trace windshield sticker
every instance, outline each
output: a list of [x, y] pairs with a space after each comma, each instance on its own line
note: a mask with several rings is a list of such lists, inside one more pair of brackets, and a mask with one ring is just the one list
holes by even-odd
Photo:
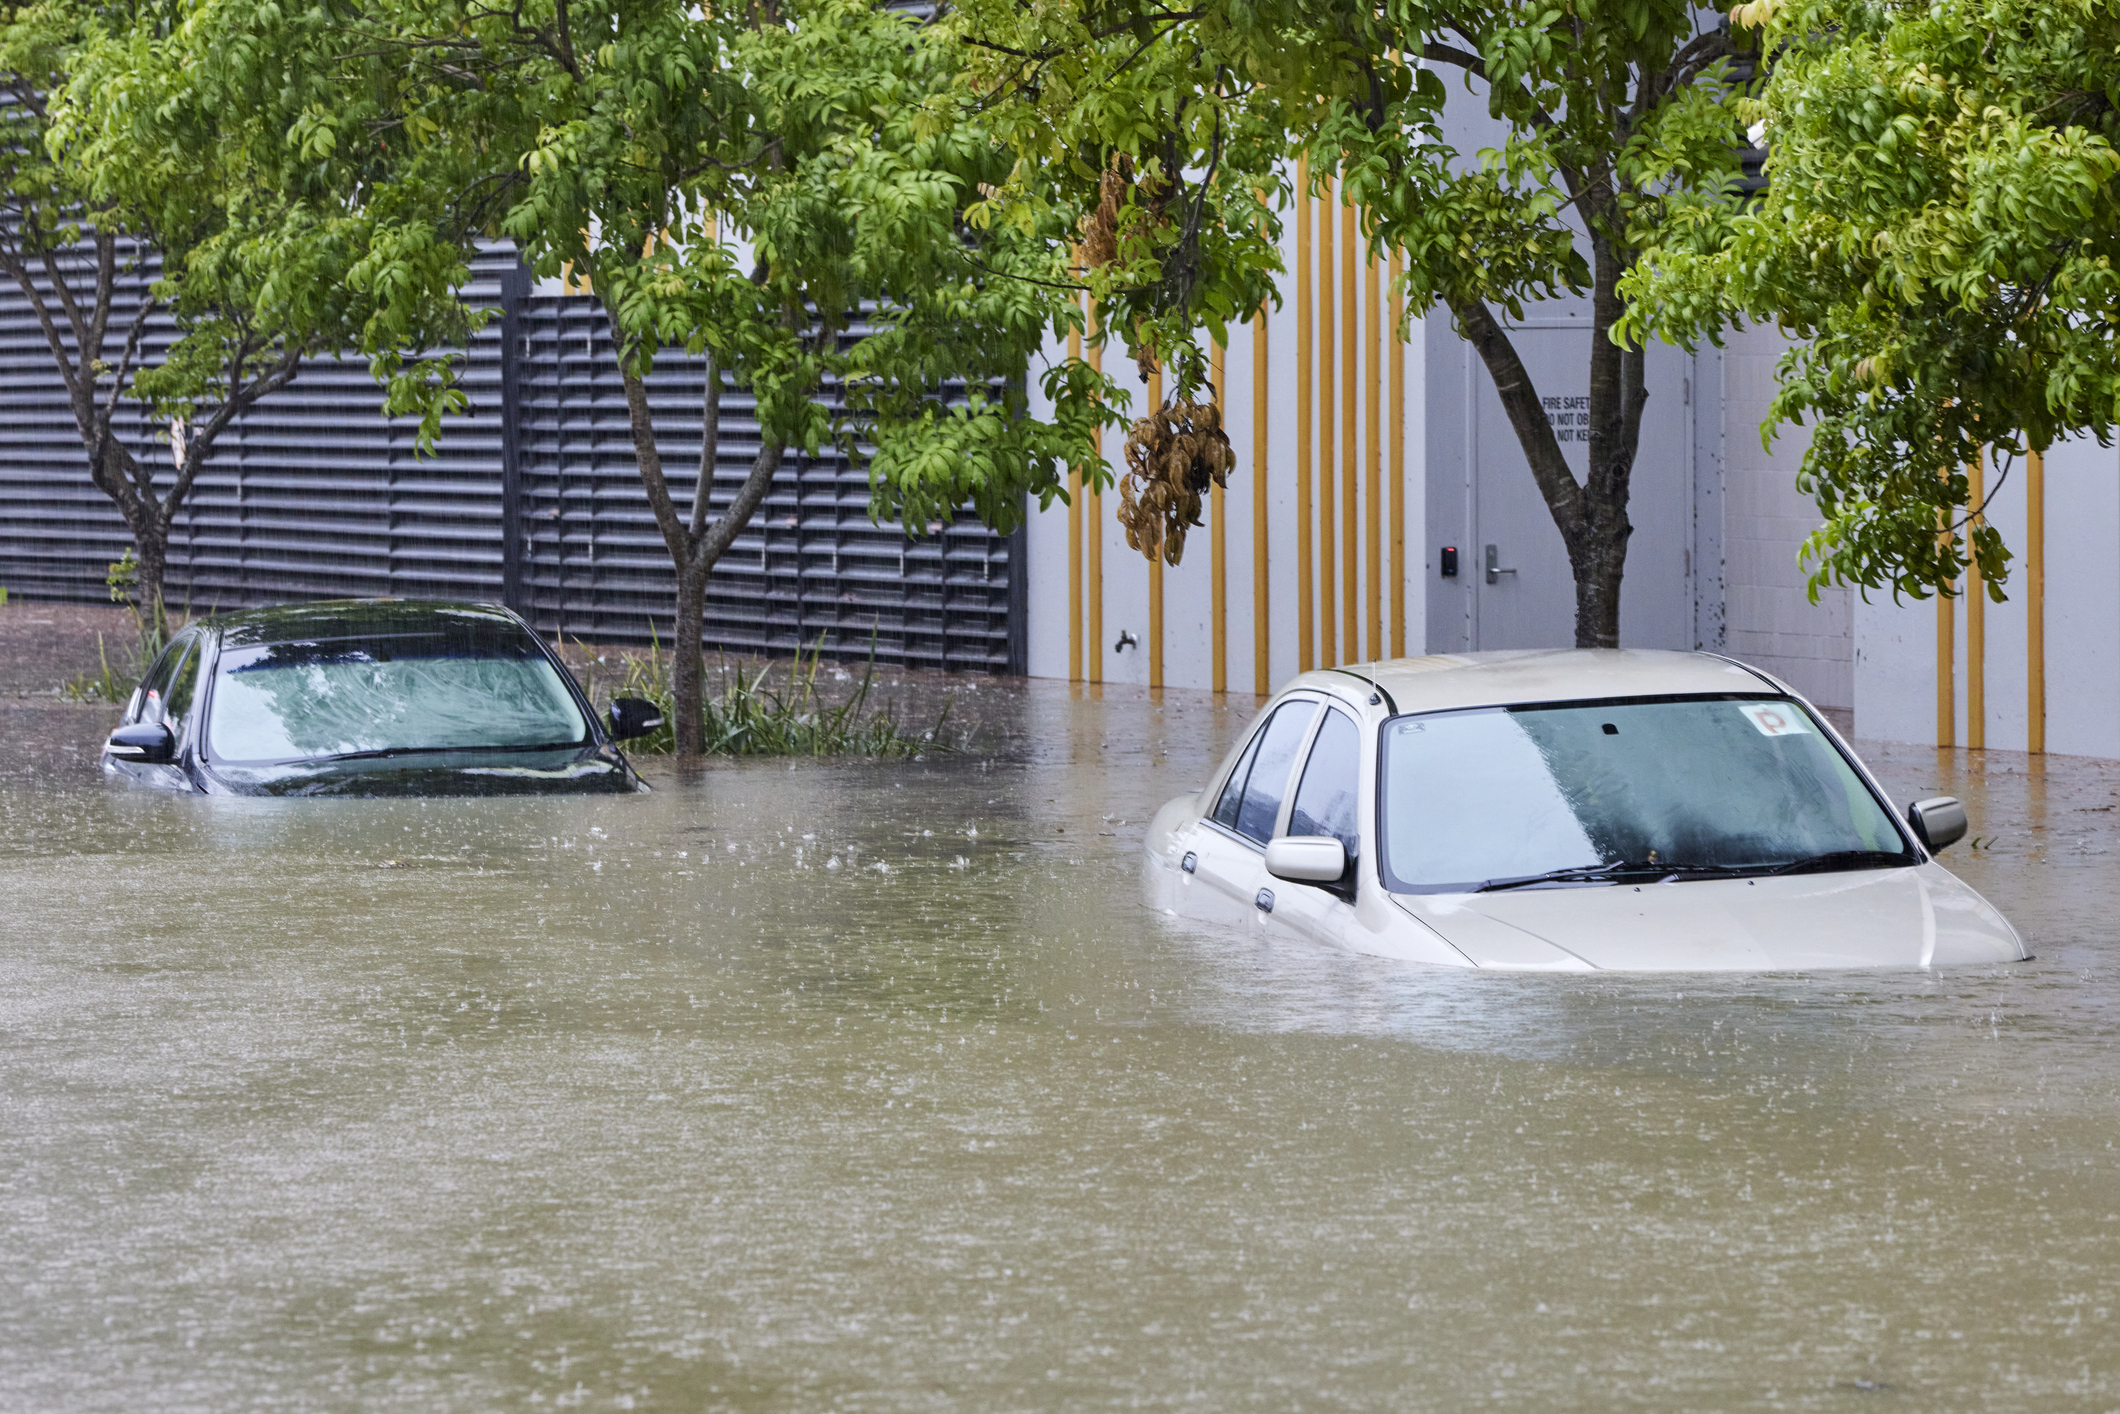
[[1762, 735], [1772, 737], [1802, 734], [1810, 734], [1798, 710], [1786, 704], [1774, 703], [1742, 704], [1739, 709]]

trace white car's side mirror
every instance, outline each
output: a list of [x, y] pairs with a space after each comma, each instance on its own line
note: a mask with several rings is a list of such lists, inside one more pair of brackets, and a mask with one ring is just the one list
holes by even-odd
[[1268, 873], [1277, 878], [1294, 882], [1329, 884], [1338, 882], [1346, 872], [1347, 854], [1340, 840], [1329, 836], [1287, 836], [1271, 840], [1266, 847], [1265, 863]]
[[1940, 796], [1912, 802], [1906, 809], [1907, 818], [1915, 833], [1932, 853], [1940, 851], [1962, 838], [1967, 833], [1968, 823], [1965, 807], [1957, 798]]

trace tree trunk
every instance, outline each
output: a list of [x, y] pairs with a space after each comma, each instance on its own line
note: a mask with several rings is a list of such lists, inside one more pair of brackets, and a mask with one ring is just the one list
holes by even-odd
[[145, 638], [156, 639], [166, 636], [167, 617], [165, 593], [168, 546], [177, 496], [166, 505], [152, 494], [152, 482], [132, 454], [112, 437], [105, 413], [95, 425], [96, 439], [88, 443], [92, 464], [91, 481], [108, 495], [124, 520], [133, 542], [134, 573], [131, 584], [122, 591], [127, 595]]
[[1627, 512], [1642, 413], [1647, 400], [1644, 348], [1622, 348], [1609, 335], [1625, 311], [1618, 285], [1625, 268], [1609, 238], [1592, 235], [1593, 299], [1589, 393], [1589, 472], [1584, 488], [1584, 523], [1577, 543], [1570, 546], [1578, 603], [1577, 647], [1618, 648], [1620, 593], [1628, 542], [1633, 531]]
[[162, 517], [151, 514], [132, 530], [135, 544], [136, 575], [132, 593], [135, 615], [142, 627], [144, 639], [156, 640], [165, 637], [168, 622], [165, 598], [165, 585], [169, 529]]
[[1624, 502], [1614, 509], [1620, 529], [1600, 532], [1592, 528], [1582, 536], [1582, 553], [1571, 552], [1577, 607], [1575, 646], [1579, 648], [1619, 648], [1620, 599], [1628, 537], [1633, 529], [1625, 520]]
[[1589, 390], [1589, 475], [1579, 483], [1566, 462], [1538, 392], [1508, 333], [1480, 301], [1452, 302], [1453, 315], [1488, 370], [1568, 554], [1576, 598], [1575, 647], [1618, 648], [1621, 589], [1631, 525], [1627, 513], [1632, 468], [1638, 446], [1641, 415], [1646, 402], [1644, 351], [1612, 345], [1608, 335], [1622, 308], [1617, 292], [1619, 266], [1607, 246], [1597, 243]]
[[704, 752], [703, 727], [704, 704], [703, 601], [711, 564], [696, 563], [679, 569], [673, 617], [672, 665], [673, 715], [672, 723], [674, 750], [680, 757], [696, 757]]
[[763, 442], [747, 477], [726, 511], [709, 526], [707, 520], [718, 448], [719, 396], [722, 376], [717, 363], [709, 356], [702, 408], [702, 453], [688, 518], [676, 508], [663, 471], [644, 380], [628, 367], [633, 352], [612, 309], [611, 336], [621, 369], [638, 472], [677, 575], [672, 644], [673, 742], [678, 756], [698, 756], [703, 748], [703, 603], [706, 584], [715, 565], [764, 500], [785, 452], [782, 444]]

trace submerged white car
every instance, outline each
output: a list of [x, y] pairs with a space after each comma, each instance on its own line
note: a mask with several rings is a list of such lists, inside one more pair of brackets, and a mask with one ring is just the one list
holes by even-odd
[[1274, 699], [1203, 790], [1164, 805], [1148, 830], [1146, 876], [1150, 904], [1189, 917], [1275, 929], [1352, 951], [1436, 964], [1515, 970], [1773, 970], [1995, 963], [2028, 957], [2021, 939], [1996, 909], [1932, 858], [1966, 831], [1964, 808], [1948, 796], [1914, 802], [1903, 821], [1839, 734], [1785, 684], [1759, 670], [1709, 654], [1626, 649], [1440, 655], [1302, 674]]

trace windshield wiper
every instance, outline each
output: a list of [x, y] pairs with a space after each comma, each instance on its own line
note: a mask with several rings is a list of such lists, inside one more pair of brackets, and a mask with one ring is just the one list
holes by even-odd
[[1679, 870], [1685, 866], [1672, 866], [1649, 861], [1617, 861], [1607, 864], [1591, 866], [1569, 866], [1532, 875], [1488, 880], [1473, 892], [1492, 892], [1562, 882], [1608, 882], [1623, 876], [1644, 875], [1659, 877]]
[[1853, 849], [1832, 851], [1755, 871], [1768, 876], [1832, 869], [1843, 866], [1852, 868], [1864, 866], [1909, 866], [1917, 861], [1907, 854], [1872, 850]]
[[1531, 887], [1547, 883], [1586, 882], [1615, 882], [1623, 878], [1658, 880], [1676, 877], [1732, 877], [1759, 872], [1756, 867], [1736, 866], [1708, 863], [1642, 861], [1618, 861], [1602, 865], [1565, 867], [1528, 876], [1490, 880], [1476, 888], [1473, 892], [1486, 892]]
[[382, 759], [404, 756], [483, 752], [521, 752], [575, 749], [584, 746], [586, 742], [542, 744], [472, 745], [386, 748], [342, 753], [296, 759], [310, 763], [336, 764], [340, 762]]
[[1906, 854], [1872, 850], [1837, 850], [1779, 864], [1726, 865], [1711, 863], [1624, 861], [1592, 866], [1570, 866], [1527, 876], [1489, 880], [1472, 892], [1502, 891], [1553, 883], [1584, 883], [1617, 882], [1623, 879], [1656, 880], [1679, 877], [1762, 877], [1846, 868], [1908, 866], [1916, 862]]

